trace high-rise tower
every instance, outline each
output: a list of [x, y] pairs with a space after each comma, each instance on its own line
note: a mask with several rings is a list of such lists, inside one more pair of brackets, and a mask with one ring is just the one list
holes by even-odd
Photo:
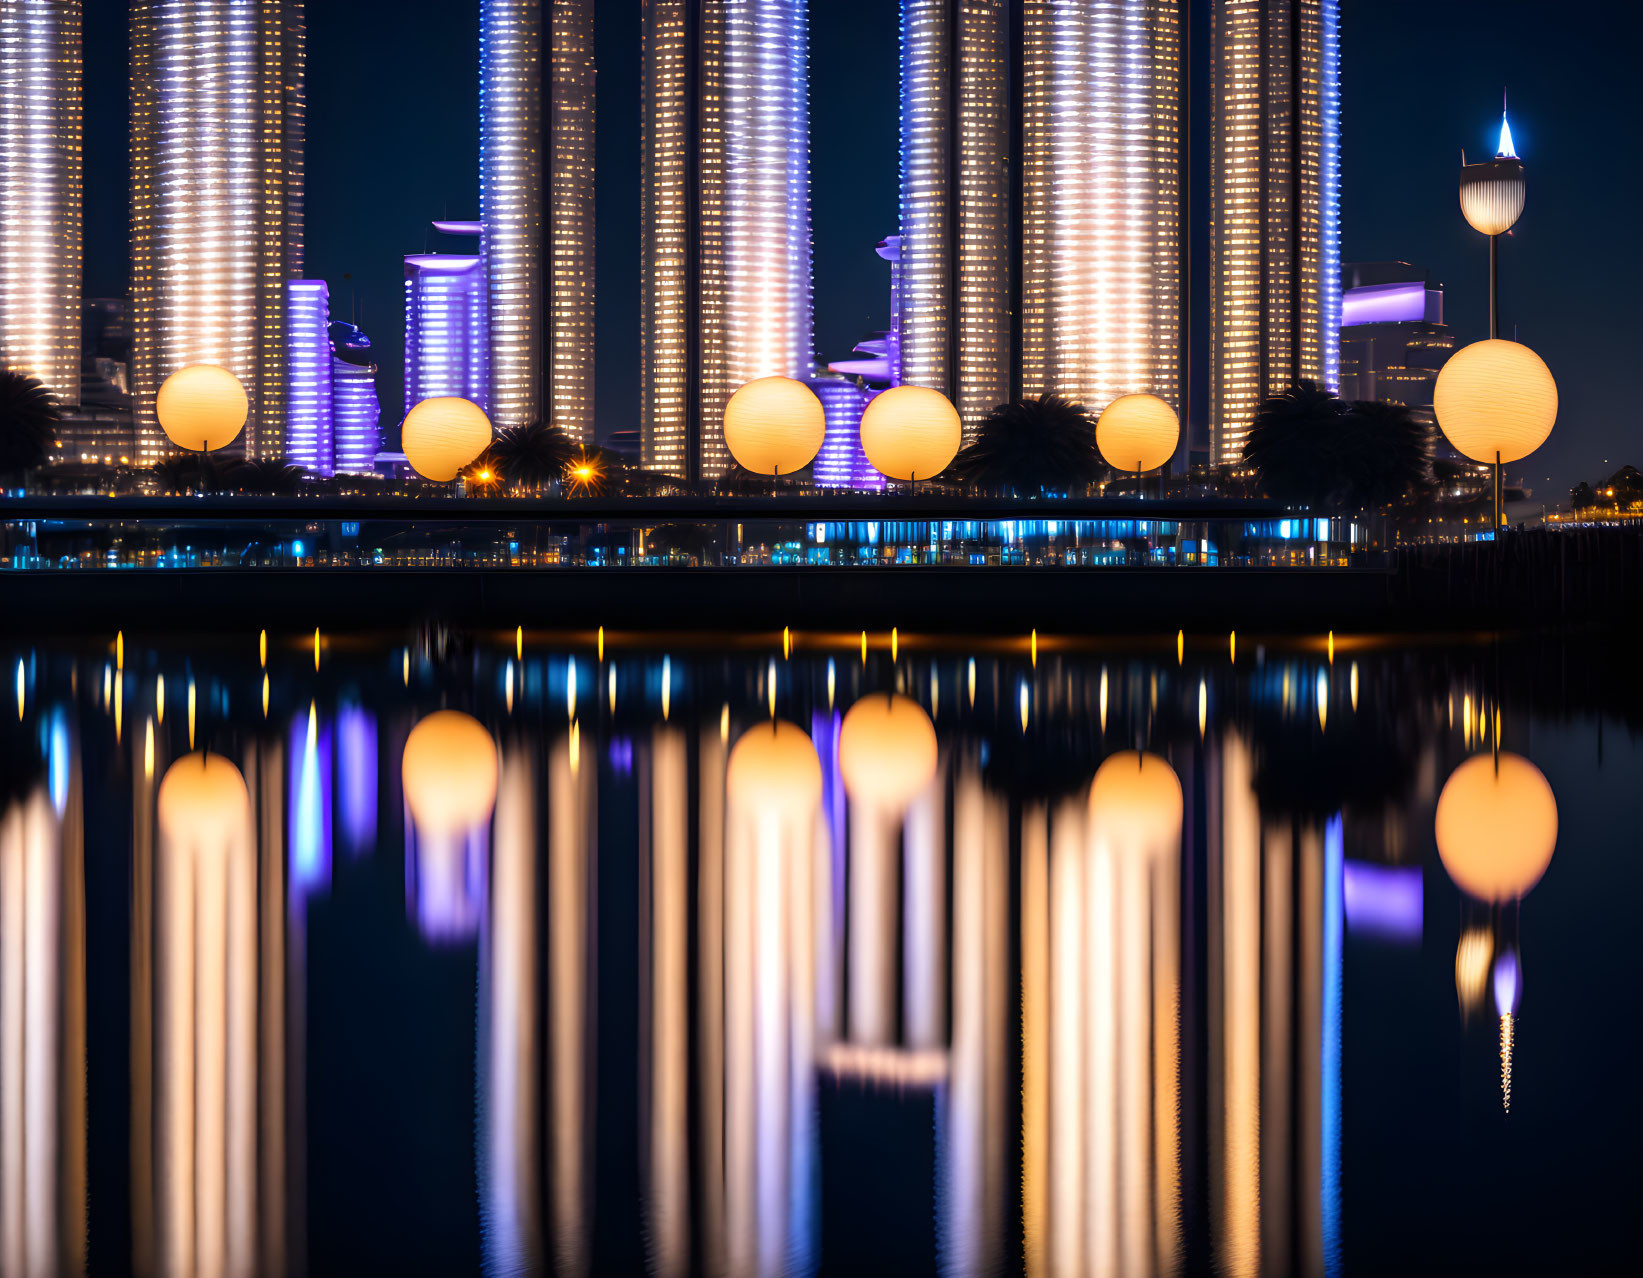
[[40, 378], [66, 406], [80, 403], [82, 125], [81, 0], [6, 0], [0, 7], [0, 367]]
[[1300, 379], [1312, 379], [1331, 389], [1337, 385], [1341, 302], [1339, 248], [1339, 79], [1338, 0], [1217, 0], [1212, 13], [1213, 144], [1209, 406], [1213, 463], [1237, 464], [1258, 404]]
[[594, 174], [594, 0], [483, 0], [481, 11], [481, 220], [485, 225], [484, 254], [489, 262], [492, 419], [505, 428], [544, 418], [585, 443], [593, 438]]
[[808, 150], [806, 0], [644, 0], [641, 414], [643, 465], [690, 479], [715, 479], [731, 464], [722, 439], [723, 411], [730, 395], [744, 383], [766, 375], [808, 376], [812, 367], [812, 299]]
[[1179, 407], [1181, 358], [1182, 186], [1181, 88], [1182, 0], [1070, 4], [1047, 0], [1024, 0], [1021, 73], [1020, 388], [1025, 396], [1053, 393], [1078, 401], [1095, 414], [1123, 393], [1151, 392]]
[[1010, 240], [1010, 6], [1006, 0], [901, 0], [901, 377], [904, 382], [941, 390], [957, 405], [968, 435], [991, 408], [1009, 398], [1011, 351], [1009, 246]]
[[155, 394], [166, 376], [197, 362], [221, 365], [239, 376], [250, 397], [250, 414], [242, 440], [248, 456], [275, 456], [283, 449], [286, 280], [302, 275], [305, 38], [302, 0], [133, 0], [131, 12], [132, 102], [132, 303], [134, 387], [140, 458], [149, 462], [170, 451], [153, 415]]

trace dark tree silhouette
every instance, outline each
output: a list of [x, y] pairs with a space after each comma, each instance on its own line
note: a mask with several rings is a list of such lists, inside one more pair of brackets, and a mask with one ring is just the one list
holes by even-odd
[[168, 458], [156, 465], [155, 470], [166, 490], [173, 492], [206, 492], [219, 490], [229, 478], [230, 466], [226, 466], [208, 454], [186, 452]]
[[1302, 380], [1260, 405], [1245, 441], [1242, 460], [1256, 472], [1261, 487], [1271, 498], [1288, 503], [1321, 506], [1339, 505], [1348, 483], [1342, 445], [1342, 431], [1347, 408], [1339, 399], [1310, 380]]
[[0, 475], [17, 475], [44, 464], [52, 448], [56, 427], [61, 417], [61, 408], [54, 394], [38, 379], [15, 371], [0, 371]]
[[578, 456], [577, 447], [562, 429], [539, 421], [501, 430], [490, 447], [489, 456], [496, 471], [510, 486], [528, 489], [535, 492], [562, 479], [565, 470]]
[[1032, 496], [1047, 493], [1074, 493], [1083, 491], [1106, 471], [1095, 446], [1094, 424], [1083, 406], [1048, 393], [1035, 399], [1015, 401], [997, 406], [981, 423], [974, 441], [958, 454], [947, 474], [978, 490]]
[[1400, 503], [1417, 498], [1433, 481], [1426, 454], [1427, 430], [1406, 405], [1372, 401], [1352, 402], [1347, 413], [1346, 466], [1349, 483], [1348, 504], [1355, 509], [1371, 509]]
[[237, 489], [249, 493], [283, 496], [296, 495], [305, 472], [303, 468], [287, 459], [262, 458], [253, 460], [243, 460], [234, 465], [225, 476], [227, 482]]

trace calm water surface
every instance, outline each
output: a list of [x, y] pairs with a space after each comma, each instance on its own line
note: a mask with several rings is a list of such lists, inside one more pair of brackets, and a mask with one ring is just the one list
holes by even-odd
[[1643, 699], [1632, 659], [1586, 645], [1175, 637], [970, 644], [911, 635], [672, 637], [516, 634], [276, 635], [157, 640], [129, 633], [0, 644], [6, 682], [0, 815], [0, 1275], [927, 1274], [1607, 1273], [1637, 1250], [1640, 1031], [1635, 1013]]

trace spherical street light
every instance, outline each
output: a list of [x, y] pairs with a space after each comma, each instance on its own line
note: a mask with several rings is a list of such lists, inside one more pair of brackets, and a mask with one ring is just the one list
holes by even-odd
[[1166, 465], [1173, 456], [1179, 441], [1180, 430], [1178, 414], [1165, 400], [1151, 394], [1137, 393], [1118, 397], [1103, 411], [1096, 425], [1096, 444], [1102, 456], [1114, 469], [1139, 475]]
[[773, 376], [750, 381], [731, 396], [724, 413], [724, 443], [740, 466], [752, 474], [775, 477], [791, 475], [809, 465], [819, 452], [826, 434], [825, 410], [819, 399], [805, 384], [792, 378]]
[[1434, 390], [1434, 410], [1443, 433], [1459, 452], [1474, 460], [1487, 463], [1517, 461], [1533, 452], [1546, 441], [1555, 423], [1558, 405], [1557, 384], [1543, 360], [1527, 346], [1502, 339], [1488, 339], [1468, 345], [1450, 357], [1440, 372]]
[[476, 459], [492, 441], [492, 426], [484, 411], [470, 400], [454, 397], [438, 397], [421, 401], [407, 414], [402, 427], [402, 448], [412, 468], [426, 479], [442, 482], [453, 480], [462, 469]]
[[249, 416], [248, 396], [240, 380], [229, 370], [213, 365], [201, 364], [184, 368], [170, 375], [161, 386], [156, 396], [155, 412], [162, 429], [173, 444], [187, 450], [209, 452], [225, 447], [239, 435]]
[[933, 478], [949, 466], [962, 444], [962, 424], [957, 410], [942, 392], [922, 387], [906, 385], [891, 388], [874, 397], [864, 412], [860, 424], [860, 441], [868, 461], [882, 474], [891, 479], [910, 481]]

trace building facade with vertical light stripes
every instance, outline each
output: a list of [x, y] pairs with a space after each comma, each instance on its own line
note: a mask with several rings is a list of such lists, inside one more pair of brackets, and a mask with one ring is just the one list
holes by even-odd
[[1237, 465], [1259, 404], [1300, 379], [1312, 379], [1332, 390], [1338, 386], [1340, 313], [1338, 0], [1218, 0], [1213, 10], [1212, 67], [1214, 96], [1209, 399], [1212, 462]]
[[481, 216], [490, 285], [490, 413], [499, 428], [545, 419], [582, 443], [593, 440], [594, 272], [594, 0], [483, 0], [480, 16], [481, 66]]
[[1182, 0], [1130, 0], [1120, 3], [1025, 0], [1022, 25], [1021, 110], [1022, 181], [1020, 387], [1022, 395], [1058, 394], [1098, 412], [1119, 395], [1147, 391], [1179, 408], [1182, 365]]
[[806, 0], [646, 0], [643, 9], [641, 389], [642, 463], [648, 468], [696, 481], [718, 478], [732, 464], [722, 438], [723, 409], [736, 388], [762, 376], [808, 377], [813, 369]]
[[0, 5], [0, 368], [39, 378], [64, 406], [80, 402], [82, 226], [82, 8], [80, 0], [5, 0]]
[[236, 447], [250, 457], [279, 456], [284, 446], [286, 281], [302, 275], [305, 34], [302, 0], [132, 0], [131, 19], [132, 297], [134, 407], [140, 462], [151, 463], [171, 451], [154, 418], [155, 394], [168, 375], [194, 363], [220, 364], [240, 378], [248, 393], [251, 415]]
[[959, 409], [967, 441], [987, 411], [1010, 397], [1011, 339], [1009, 283], [1010, 207], [1010, 0], [903, 0], [901, 11], [901, 381], [943, 391]]

